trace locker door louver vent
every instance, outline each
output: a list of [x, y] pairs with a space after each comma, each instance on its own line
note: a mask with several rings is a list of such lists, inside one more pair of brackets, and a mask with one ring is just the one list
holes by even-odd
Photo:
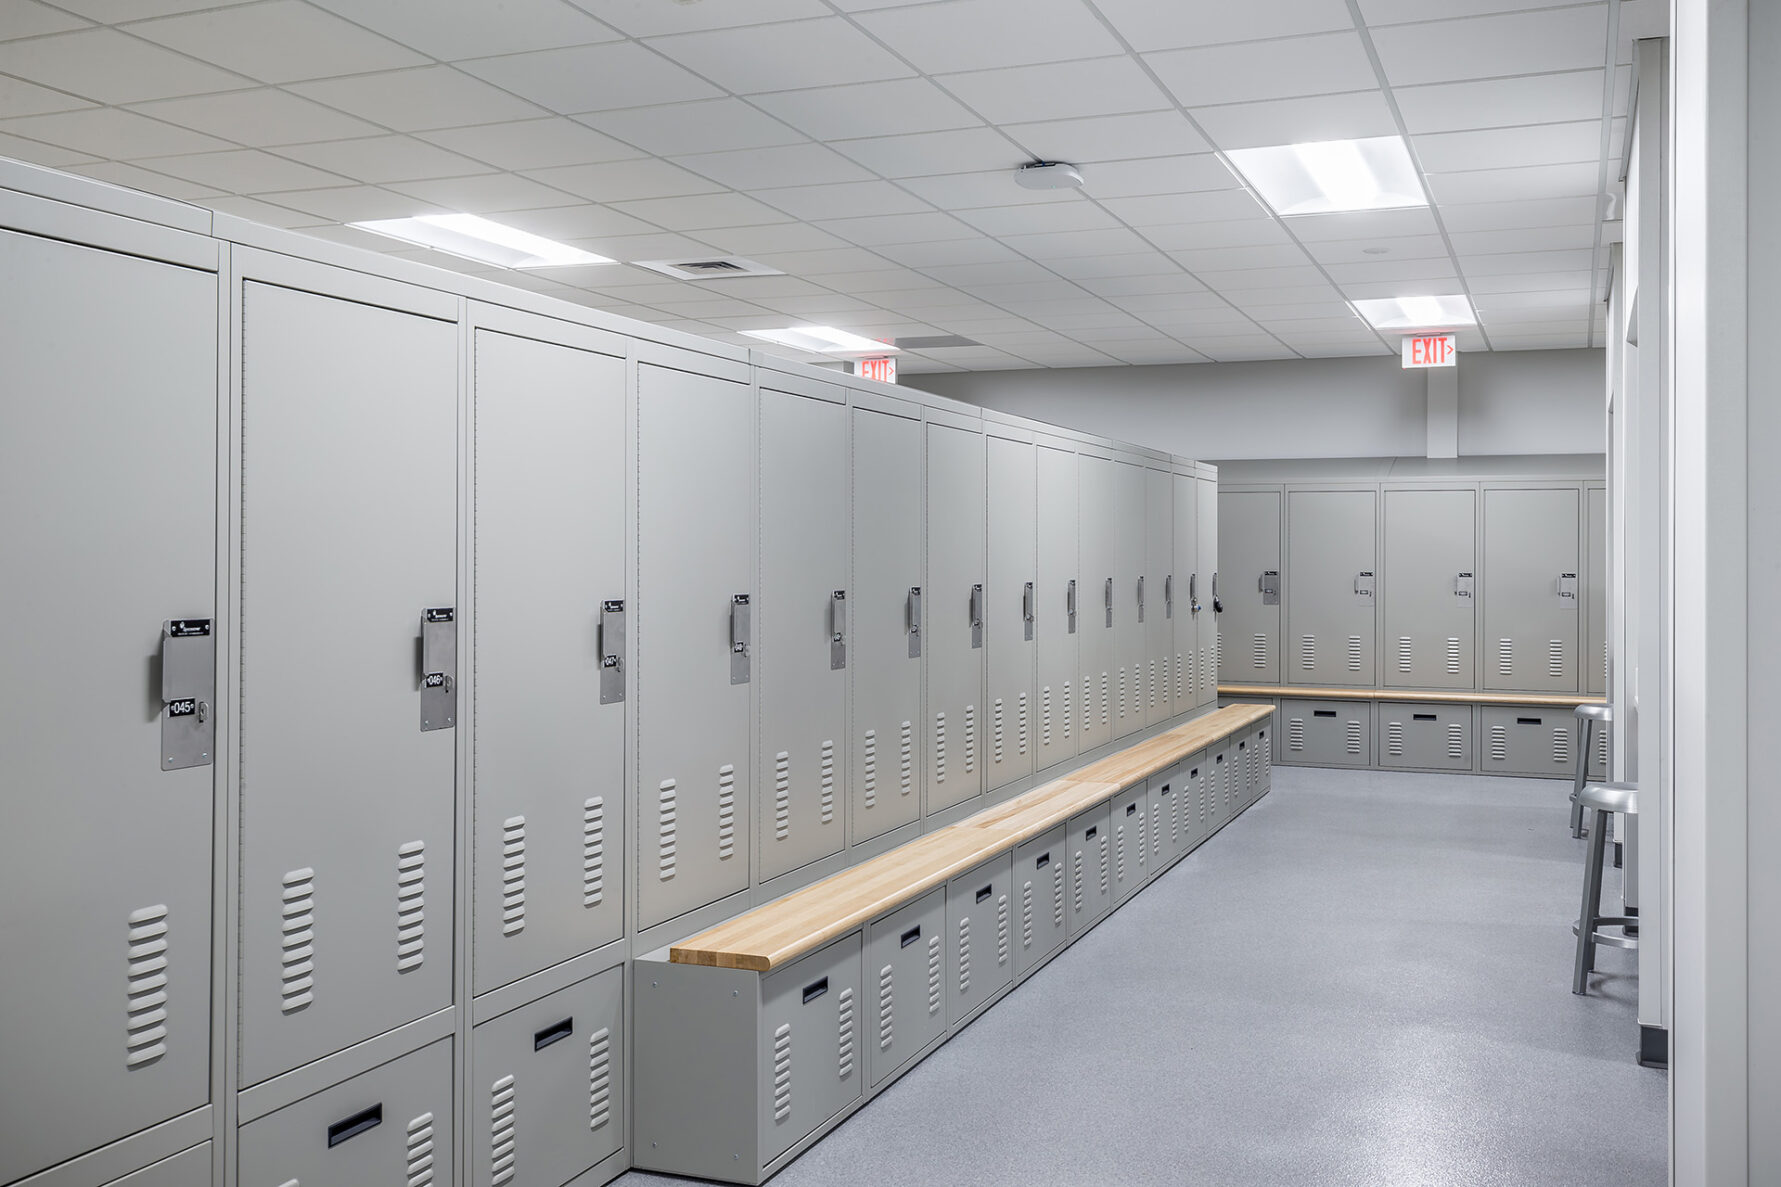
[[1052, 692], [1050, 686], [1045, 686], [1041, 688], [1040, 701], [1040, 740], [1042, 748], [1049, 748], [1052, 743]]
[[1222, 664], [1222, 632], [1220, 631], [1215, 634], [1211, 647], [1210, 663], [1205, 671], [1208, 691], [1214, 682], [1214, 675]]
[[433, 1113], [427, 1112], [411, 1120], [406, 1128], [406, 1155], [407, 1187], [427, 1187], [434, 1182], [434, 1140]]
[[1116, 880], [1123, 882], [1126, 876], [1125, 861], [1125, 842], [1126, 830], [1123, 822], [1115, 825], [1114, 834], [1114, 871]]
[[1170, 795], [1170, 829], [1169, 836], [1171, 847], [1178, 845], [1180, 837], [1181, 795]]
[[889, 1050], [894, 1040], [894, 966], [887, 964], [880, 970], [879, 981], [879, 1033], [881, 1050]]
[[1056, 861], [1053, 865], [1053, 892], [1054, 926], [1061, 929], [1065, 923], [1065, 894], [1063, 864]]
[[1071, 682], [1066, 681], [1063, 686], [1060, 701], [1060, 730], [1061, 738], [1066, 741], [1071, 737], [1072, 707], [1073, 688]]
[[1005, 965], [1009, 960], [1011, 944], [1010, 896], [1004, 893], [997, 897], [997, 943], [998, 965]]
[[1402, 757], [1404, 749], [1404, 728], [1401, 722], [1394, 721], [1387, 724], [1387, 754], [1393, 757]]
[[958, 927], [958, 956], [959, 960], [958, 983], [958, 990], [961, 995], [968, 993], [970, 981], [970, 917], [966, 916], [960, 919]]
[[774, 812], [774, 833], [776, 841], [784, 841], [789, 837], [790, 806], [790, 761], [789, 752], [781, 751], [775, 757]]
[[1552, 760], [1556, 766], [1569, 766], [1572, 760], [1570, 754], [1571, 738], [1570, 729], [1565, 726], [1554, 727], [1552, 734]]
[[1498, 641], [1498, 660], [1499, 674], [1503, 676], [1512, 676], [1514, 672], [1514, 644], [1512, 639], [1501, 637]]
[[126, 1068], [133, 1069], [151, 1065], [166, 1054], [167, 1021], [168, 909], [164, 903], [133, 911], [128, 917], [126, 985]]
[[1549, 678], [1556, 679], [1562, 679], [1565, 674], [1565, 644], [1560, 640], [1548, 640], [1547, 671]]
[[1081, 682], [1081, 719], [1084, 730], [1088, 729], [1093, 721], [1092, 704], [1092, 682], [1089, 674], [1085, 673]]
[[523, 932], [525, 925], [526, 847], [524, 816], [514, 816], [503, 822], [503, 885], [502, 889], [503, 935], [512, 935]]
[[609, 1028], [603, 1026], [591, 1035], [589, 1041], [589, 1130], [597, 1130], [608, 1124], [611, 1118], [611, 1033]]
[[1608, 730], [1604, 727], [1599, 727], [1596, 736], [1596, 751], [1595, 762], [1605, 770], [1608, 762], [1609, 750], [1609, 739]]
[[1602, 645], [1602, 655], [1601, 670], [1604, 686], [1607, 684], [1609, 676], [1609, 649], [1607, 641], [1605, 639]]
[[1505, 726], [1499, 725], [1491, 725], [1490, 730], [1489, 755], [1492, 760], [1499, 761], [1507, 761], [1507, 730]]
[[1100, 685], [1100, 694], [1101, 708], [1100, 719], [1102, 724], [1110, 724], [1110, 681], [1108, 672], [1102, 671]]
[[868, 729], [862, 737], [863, 787], [864, 806], [869, 810], [876, 805], [876, 731]]
[[1402, 636], [1398, 638], [1397, 651], [1397, 671], [1406, 674], [1413, 671], [1413, 656], [1412, 637]]
[[676, 809], [677, 788], [675, 779], [661, 781], [658, 790], [658, 878], [663, 881], [671, 880], [676, 874], [676, 840], [677, 836]]
[[1151, 804], [1149, 835], [1151, 839], [1147, 855], [1154, 858], [1160, 858], [1160, 850], [1162, 838], [1161, 811], [1161, 805], [1159, 801]]
[[281, 1011], [288, 1014], [307, 1006], [313, 999], [314, 944], [315, 932], [314, 903], [314, 870], [308, 867], [285, 873], [282, 882], [282, 952]]
[[516, 1084], [514, 1076], [508, 1075], [494, 1082], [491, 1089], [491, 1125], [492, 1187], [503, 1187], [514, 1180], [517, 1166], [516, 1133]]
[[1126, 715], [1127, 679], [1126, 681], [1127, 671], [1125, 666], [1121, 665], [1118, 672], [1117, 685], [1117, 694], [1118, 698], [1117, 711], [1118, 718], [1122, 720]]
[[604, 875], [604, 816], [603, 797], [595, 796], [583, 802], [583, 908], [598, 907], [603, 901]]
[[835, 746], [833, 740], [825, 740], [820, 746], [820, 822], [825, 825], [833, 822], [835, 801], [835, 767], [834, 752]]
[[940, 936], [936, 934], [930, 937], [928, 947], [928, 1011], [930, 1015], [939, 1013], [942, 1005], [942, 949]]
[[913, 729], [911, 721], [906, 720], [900, 723], [899, 732], [899, 776], [900, 794], [906, 795], [911, 792], [913, 784]]
[[854, 1070], [855, 995], [853, 987], [848, 987], [840, 993], [837, 1003], [838, 1055], [837, 1062], [839, 1078], [845, 1080]]
[[774, 1039], [773, 1087], [773, 1114], [776, 1125], [790, 1119], [792, 1098], [791, 1081], [792, 1046], [790, 1024], [782, 1024], [775, 1030]]
[[1271, 747], [1267, 745], [1265, 734], [1260, 736], [1259, 759], [1264, 781], [1271, 779]]
[[1351, 635], [1348, 640], [1347, 651], [1347, 667], [1350, 672], [1360, 672], [1362, 668], [1362, 641], [1360, 637]]
[[1079, 913], [1084, 909], [1084, 855], [1080, 849], [1073, 854], [1072, 861], [1072, 909]]
[[399, 973], [405, 973], [421, 967], [425, 958], [424, 908], [425, 846], [422, 841], [412, 841], [401, 846], [398, 851], [398, 886], [396, 967]]
[[1304, 670], [1310, 671], [1316, 669], [1316, 639], [1314, 635], [1307, 634], [1301, 636], [1301, 665]]
[[1351, 719], [1346, 724], [1346, 752], [1353, 755], [1360, 755], [1362, 746], [1362, 723], [1357, 719]]
[[975, 772], [975, 745], [976, 741], [975, 730], [975, 706], [967, 705], [964, 711], [964, 759], [965, 771], [968, 776]]
[[1446, 659], [1445, 666], [1447, 674], [1458, 675], [1461, 671], [1461, 664], [1460, 641], [1459, 637], [1448, 637], [1446, 641]]
[[1464, 728], [1458, 721], [1447, 725], [1447, 756], [1456, 760], [1465, 757], [1465, 747]]
[[1305, 725], [1303, 717], [1294, 717], [1289, 720], [1289, 730], [1288, 749], [1296, 752], [1304, 750], [1305, 740]]
[[1028, 695], [1023, 692], [1018, 695], [1017, 702], [1017, 753], [1023, 757], [1028, 753], [1029, 734], [1029, 723], [1028, 719], [1029, 703]]
[[1147, 664], [1147, 683], [1146, 687], [1147, 705], [1152, 708], [1156, 705], [1157, 667], [1154, 659]]
[[1208, 644], [1203, 653], [1200, 668], [1201, 689], [1202, 695], [1209, 695], [1213, 690], [1216, 677], [1218, 648], [1216, 643]]
[[1099, 869], [1100, 875], [1100, 891], [1102, 895], [1106, 895], [1110, 888], [1110, 875], [1111, 871], [1109, 839], [1104, 835], [1100, 839], [1099, 857], [1100, 861]]
[[720, 860], [727, 860], [734, 856], [735, 848], [735, 769], [733, 764], [724, 764], [718, 771], [718, 852]]
[[1186, 673], [1184, 667], [1184, 653], [1178, 652], [1174, 656], [1175, 670], [1175, 701], [1180, 702], [1185, 701], [1187, 694], [1185, 689], [1191, 682], [1186, 679]]
[[1190, 647], [1185, 653], [1187, 664], [1185, 674], [1185, 683], [1186, 693], [1183, 698], [1198, 696], [1198, 668], [1196, 651]]
[[1002, 763], [1004, 755], [1003, 741], [1004, 733], [1004, 703], [1002, 698], [995, 698], [992, 707], [992, 762], [998, 766]]
[[1033, 883], [1030, 879], [1023, 882], [1021, 910], [1022, 945], [1023, 951], [1031, 948], [1033, 939]]
[[934, 732], [934, 764], [935, 782], [944, 784], [946, 777], [946, 716], [944, 711], [936, 712]]

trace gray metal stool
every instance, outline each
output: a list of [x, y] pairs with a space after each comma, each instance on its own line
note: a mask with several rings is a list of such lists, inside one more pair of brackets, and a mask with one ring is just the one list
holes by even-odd
[[1608, 935], [1599, 930], [1604, 927], [1637, 928], [1638, 918], [1630, 915], [1608, 916], [1601, 914], [1600, 902], [1609, 816], [1618, 812], [1634, 818], [1637, 813], [1637, 791], [1631, 784], [1593, 783], [1584, 786], [1571, 797], [1580, 810], [1593, 811], [1585, 868], [1582, 901], [1578, 923], [1573, 929], [1578, 938], [1574, 972], [1573, 993], [1586, 996], [1588, 974], [1594, 970], [1596, 945], [1603, 944], [1626, 949], [1638, 948], [1636, 935]]
[[1577, 799], [1587, 782], [1589, 763], [1593, 748], [1595, 729], [1604, 727], [1613, 720], [1612, 705], [1576, 705], [1574, 712], [1579, 724], [1579, 742], [1572, 797], [1573, 805], [1571, 823], [1573, 837], [1583, 837], [1584, 809]]

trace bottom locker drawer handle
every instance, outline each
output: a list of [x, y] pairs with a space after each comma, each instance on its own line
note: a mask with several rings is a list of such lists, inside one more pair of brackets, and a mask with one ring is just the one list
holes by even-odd
[[1041, 869], [1046, 868], [1050, 863], [1052, 854], [1048, 851], [1039, 855], [1035, 861], [1035, 869]]
[[979, 903], [983, 902], [990, 898], [993, 892], [993, 883], [992, 886], [986, 886], [976, 892], [975, 901]]
[[551, 1026], [534, 1033], [534, 1051], [541, 1050], [563, 1039], [570, 1037], [574, 1028], [573, 1018], [569, 1017]]
[[825, 977], [806, 986], [803, 991], [802, 996], [803, 1003], [808, 1004], [825, 994], [829, 987], [829, 979]]
[[915, 943], [920, 939], [922, 930], [920, 924], [902, 933], [900, 939], [900, 947], [905, 948]]
[[327, 1132], [328, 1146], [332, 1148], [381, 1124], [382, 1120], [382, 1105], [380, 1103], [341, 1120], [329, 1126]]

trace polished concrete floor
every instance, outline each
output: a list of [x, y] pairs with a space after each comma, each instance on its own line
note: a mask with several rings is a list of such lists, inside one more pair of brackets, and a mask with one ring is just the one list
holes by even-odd
[[[1665, 1074], [1636, 1066], [1634, 953], [1603, 948], [1589, 998], [1570, 994], [1574, 916], [1581, 883], [1581, 844], [1569, 837], [1564, 782], [1276, 767], [1274, 791], [775, 1177], [774, 1187], [1154, 1184], [1558, 1187], [1665, 1183]], [[684, 1182], [632, 1172], [621, 1187]]]

